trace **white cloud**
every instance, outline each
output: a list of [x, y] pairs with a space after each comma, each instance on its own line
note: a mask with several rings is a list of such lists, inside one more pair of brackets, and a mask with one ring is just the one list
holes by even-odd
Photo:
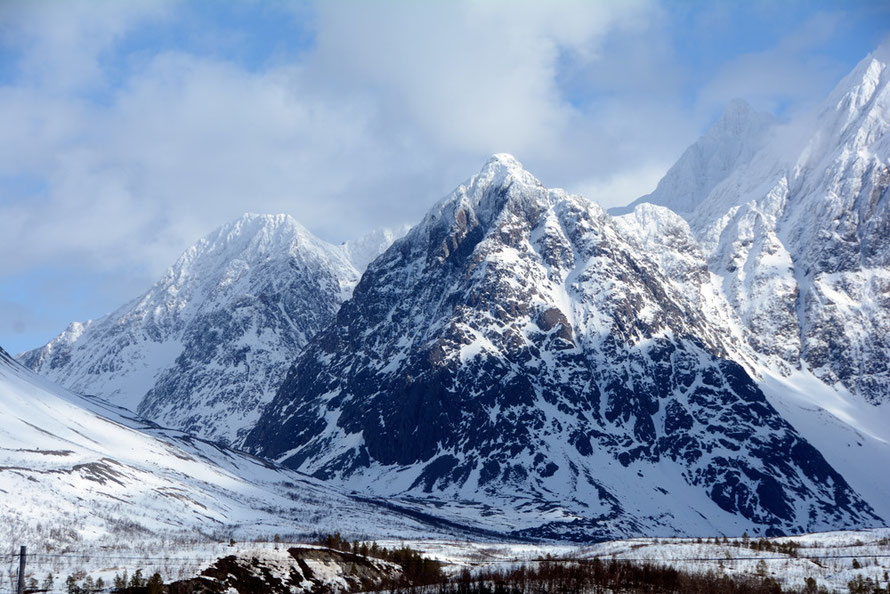
[[0, 135], [0, 176], [30, 175], [46, 180], [45, 191], [0, 203], [0, 247], [32, 245], [19, 261], [3, 263], [5, 272], [67, 258], [101, 271], [131, 265], [155, 274], [199, 235], [245, 211], [288, 212], [330, 238], [344, 239], [371, 226], [417, 219], [432, 201], [475, 170], [489, 153], [507, 150], [548, 172], [585, 162], [591, 146], [579, 134], [583, 118], [559, 92], [557, 77], [559, 62], [569, 52], [576, 61], [596, 59], [603, 37], [616, 29], [640, 27], [649, 6], [644, 3], [424, 3], [318, 4], [316, 45], [299, 63], [249, 70], [237, 63], [175, 51], [143, 52], [139, 60], [125, 61], [115, 54], [121, 42], [143, 23], [176, 18], [175, 4], [86, 3], [17, 5], [9, 15], [4, 42], [20, 50], [19, 77], [0, 89], [3, 131]]
[[700, 106], [705, 110], [725, 105], [732, 98], [743, 97], [760, 109], [775, 112], [787, 103], [820, 101], [826, 90], [844, 74], [845, 66], [837, 60], [819, 53], [819, 48], [833, 37], [845, 18], [842, 13], [817, 13], [790, 32], [774, 46], [758, 51], [742, 54], [726, 63], [717, 75], [703, 87], [699, 95]]
[[[578, 2], [319, 2], [312, 17], [315, 43], [290, 64], [280, 59], [258, 67], [169, 47], [142, 47], [137, 58], [119, 55], [128, 38], [146, 25], [175, 21], [183, 8], [175, 3], [144, 2], [6, 3], [0, 16], [2, 43], [18, 61], [14, 74], [0, 84], [0, 177], [28, 176], [46, 181], [38, 193], [0, 197], [0, 248], [7, 254], [27, 244], [19, 258], [0, 263], [0, 275], [49, 262], [99, 270], [134, 268], [154, 276], [199, 235], [245, 211], [288, 212], [328, 239], [342, 240], [375, 226], [417, 220], [433, 201], [476, 170], [491, 152], [512, 152], [546, 183], [588, 193], [607, 206], [626, 202], [651, 189], [660, 173], [700, 131], [713, 106], [735, 95], [807, 92], [818, 63], [795, 79], [795, 69], [819, 40], [830, 34], [831, 21], [818, 19], [780, 47], [736, 59], [703, 91], [697, 112], [684, 103], [686, 72], [675, 54], [664, 11], [654, 2]], [[225, 37], [225, 32], [199, 31], [207, 39]], [[233, 47], [251, 40], [239, 34]]]
[[613, 206], [624, 205], [640, 197], [653, 191], [661, 178], [672, 163], [662, 163], [649, 165], [630, 171], [621, 171], [608, 178], [599, 177], [589, 180], [585, 180], [570, 188], [572, 192], [580, 194], [606, 208]]
[[375, 100], [381, 102], [386, 123], [406, 123], [443, 149], [489, 153], [507, 146], [518, 153], [539, 144], [554, 145], [572, 118], [571, 109], [556, 86], [556, 70], [561, 51], [571, 51], [585, 57], [595, 54], [604, 35], [616, 27], [629, 26], [646, 6], [640, 3], [515, 3], [501, 2], [411, 3], [361, 4], [327, 3], [320, 4], [318, 48], [312, 67], [331, 75], [343, 90], [359, 88], [375, 94]]
[[68, 0], [64, 3], [55, 1], [37, 2], [5, 2], [0, 8], [0, 34], [5, 45], [22, 52], [22, 58], [18, 66], [28, 84], [38, 85], [45, 94], [73, 92], [89, 90], [107, 82], [107, 75], [101, 64], [102, 53], [140, 24], [169, 16], [172, 5], [171, 0], [130, 0], [126, 2], [74, 0]]

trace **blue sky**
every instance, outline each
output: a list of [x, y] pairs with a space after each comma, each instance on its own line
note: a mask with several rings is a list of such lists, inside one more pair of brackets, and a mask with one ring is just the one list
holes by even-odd
[[246, 212], [288, 212], [324, 239], [339, 242], [377, 227], [415, 221], [439, 197], [477, 170], [492, 152], [512, 152], [546, 184], [575, 190], [607, 206], [625, 203], [650, 190], [680, 153], [717, 118], [727, 101], [738, 96], [785, 119], [814, 107], [851, 68], [890, 34], [890, 6], [885, 2], [713, 2], [653, 0], [601, 2], [230, 2], [156, 0], [149, 2], [5, 2], [0, 5], [0, 246], [7, 256], [0, 265], [0, 345], [13, 353], [42, 344], [72, 321], [99, 317], [144, 291], [185, 248], [211, 229]]

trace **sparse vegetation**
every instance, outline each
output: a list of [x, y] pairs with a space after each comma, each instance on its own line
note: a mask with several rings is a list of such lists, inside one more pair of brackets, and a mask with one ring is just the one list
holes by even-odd
[[78, 570], [67, 577], [65, 583], [67, 594], [94, 594], [105, 590], [105, 584], [102, 578], [95, 580], [83, 570]]
[[[101, 589], [99, 579], [104, 579], [104, 591], [130, 588], [134, 572], [140, 567], [141, 594], [146, 594], [149, 576], [158, 573], [166, 584], [196, 577], [202, 569], [219, 558], [244, 551], [285, 550], [297, 543], [321, 545], [341, 551], [391, 561], [405, 568], [406, 578], [391, 585], [399, 591], [426, 583], [428, 594], [435, 594], [440, 587], [458, 588], [454, 576], [446, 581], [441, 572], [448, 567], [426, 557], [417, 543], [376, 543], [366, 536], [354, 540], [335, 533], [323, 536], [293, 533], [272, 531], [256, 536], [222, 529], [197, 536], [183, 533], [161, 533], [151, 536], [150, 545], [140, 532], [127, 539], [117, 538], [96, 542], [71, 539], [57, 519], [26, 527], [14, 521], [0, 527], [0, 536], [10, 536], [12, 542], [1, 547], [4, 554], [14, 561], [20, 542], [28, 543], [29, 556], [26, 589], [68, 592], [67, 576], [75, 576], [69, 590], [81, 594]], [[738, 582], [745, 576], [759, 581], [774, 580], [783, 591], [816, 594], [824, 592], [866, 592], [872, 594], [890, 594], [890, 560], [887, 556], [889, 539], [886, 532], [866, 536], [862, 533], [768, 539], [757, 536], [732, 538], [724, 545], [722, 537], [663, 538], [637, 539], [575, 548], [542, 546], [529, 548], [507, 543], [450, 543], [423, 549], [485, 571], [485, 565], [519, 567], [522, 562], [534, 569], [534, 560], [549, 553], [583, 559], [602, 554], [639, 565], [668, 563], [683, 574], [727, 576]], [[3, 576], [3, 588], [15, 590], [17, 563], [10, 562]], [[567, 564], [567, 559], [551, 558], [552, 563]], [[495, 582], [487, 584], [494, 593]], [[57, 535], [62, 541], [49, 540]]]
[[763, 552], [776, 553], [786, 555], [793, 557], [798, 557], [800, 544], [790, 540], [782, 542], [774, 541], [764, 538], [753, 540], [749, 540], [745, 532], [741, 541], [737, 540], [733, 543], [735, 547], [744, 547], [754, 551]]
[[848, 588], [850, 594], [886, 594], [890, 593], [890, 583], [886, 584], [883, 588], [878, 581], [870, 577], [865, 578], [861, 575], [857, 575], [853, 580], [849, 581]]
[[785, 592], [774, 579], [749, 576], [728, 576], [715, 573], [693, 574], [670, 567], [626, 561], [593, 559], [588, 561], [560, 562], [556, 560], [547, 560], [534, 564], [499, 570], [485, 570], [474, 574], [465, 569], [460, 575], [440, 583], [434, 588], [402, 587], [393, 590], [400, 594], [410, 594], [421, 591], [427, 594], [536, 594], [588, 592], [592, 594], [619, 592], [626, 594], [647, 593], [668, 593], [701, 594], [717, 592], [728, 594], [778, 594]]
[[444, 579], [441, 563], [426, 557], [418, 550], [405, 545], [391, 549], [379, 546], [376, 542], [362, 542], [345, 540], [338, 532], [319, 537], [314, 544], [325, 547], [362, 556], [377, 558], [399, 565], [402, 569], [406, 583], [412, 585], [425, 585], [439, 583]]

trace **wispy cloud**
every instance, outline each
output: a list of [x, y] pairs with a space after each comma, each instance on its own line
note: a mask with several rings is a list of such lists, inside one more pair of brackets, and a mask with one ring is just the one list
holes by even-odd
[[791, 31], [775, 45], [761, 50], [742, 54], [728, 61], [711, 81], [700, 91], [699, 100], [702, 105], [712, 109], [716, 105], [723, 105], [733, 97], [744, 97], [762, 109], [775, 112], [798, 102], [810, 103], [821, 100], [825, 89], [838, 80], [849, 66], [841, 61], [820, 51], [823, 45], [832, 39], [843, 25], [845, 16], [842, 12], [821, 12], [815, 14]]
[[7, 45], [17, 48], [19, 74], [0, 89], [0, 108], [6, 120], [0, 142], [3, 176], [34, 176], [46, 182], [36, 194], [14, 196], [3, 205], [2, 236], [8, 245], [28, 243], [36, 247], [12, 266], [25, 267], [66, 254], [106, 267], [141, 261], [153, 270], [167, 264], [184, 245], [206, 230], [247, 210], [290, 212], [331, 238], [344, 238], [371, 225], [418, 217], [434, 195], [474, 170], [489, 152], [507, 150], [534, 161], [558, 160], [560, 154], [576, 152], [564, 141], [582, 121], [558, 86], [557, 69], [563, 52], [587, 58], [596, 54], [605, 35], [646, 17], [645, 3], [570, 3], [550, 5], [495, 3], [321, 3], [317, 8], [315, 45], [297, 62], [253, 70], [231, 61], [159, 46], [127, 60], [115, 55], [129, 34], [147, 20], [175, 19], [175, 5], [109, 5], [92, 3], [19, 5], [8, 23]]

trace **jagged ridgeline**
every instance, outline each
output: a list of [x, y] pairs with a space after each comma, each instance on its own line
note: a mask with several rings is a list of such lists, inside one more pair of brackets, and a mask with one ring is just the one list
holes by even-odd
[[603, 538], [649, 533], [741, 532], [776, 533], [879, 523], [873, 511], [767, 401], [745, 369], [728, 357], [737, 349], [732, 335], [702, 315], [696, 291], [680, 291], [599, 206], [559, 190], [547, 189], [508, 155], [495, 155], [480, 172], [435, 206], [417, 226], [370, 266], [332, 324], [311, 340], [245, 445], [253, 451], [344, 486], [377, 494], [465, 501], [466, 509], [508, 509], [499, 528], [520, 535], [583, 538]]

